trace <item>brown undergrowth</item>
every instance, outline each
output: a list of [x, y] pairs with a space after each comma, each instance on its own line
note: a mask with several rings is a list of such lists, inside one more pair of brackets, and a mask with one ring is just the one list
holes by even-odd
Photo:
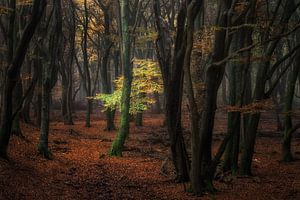
[[[50, 138], [50, 148], [54, 155], [54, 160], [45, 160], [36, 153], [39, 130], [32, 126], [22, 124], [22, 129], [27, 140], [25, 141], [13, 135], [9, 148], [10, 162], [0, 160], [0, 199], [10, 200], [21, 199], [40, 199], [45, 200], [54, 199], [171, 199], [300, 199], [300, 160], [286, 165], [280, 162], [280, 137], [273, 132], [275, 125], [272, 119], [265, 118], [260, 128], [268, 133], [258, 138], [254, 160], [254, 177], [229, 177], [215, 183], [218, 193], [213, 196], [209, 195], [196, 198], [184, 191], [185, 185], [174, 183], [174, 176], [169, 156], [169, 151], [166, 130], [162, 127], [163, 115], [146, 115], [144, 127], [136, 127], [132, 124], [131, 134], [128, 140], [123, 158], [111, 158], [106, 156], [116, 132], [104, 132], [105, 124], [104, 118], [98, 115], [93, 117], [92, 128], [85, 128], [82, 117], [76, 118], [74, 126], [66, 126], [58, 121], [51, 123]], [[226, 120], [223, 115], [218, 115], [215, 131], [215, 149], [225, 129]], [[293, 149], [297, 157], [300, 157], [300, 139], [296, 138], [293, 142]]]

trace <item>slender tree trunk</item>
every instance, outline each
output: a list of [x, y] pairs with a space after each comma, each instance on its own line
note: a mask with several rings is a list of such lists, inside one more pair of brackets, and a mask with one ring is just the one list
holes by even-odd
[[[112, 45], [113, 45], [111, 40], [110, 39], [110, 26], [111, 20], [109, 11], [110, 7], [101, 4], [101, 8], [104, 14], [104, 22], [105, 34], [104, 45], [105, 51], [104, 55], [102, 59], [101, 72], [102, 83], [103, 93], [106, 94], [111, 94], [112, 90], [111, 85], [111, 80], [110, 75], [111, 77], [110, 71], [109, 73], [110, 62], [109, 62]], [[114, 111], [111, 109], [107, 109], [106, 114], [106, 126], [105, 130], [110, 131], [115, 130], [114, 119]]]
[[87, 45], [88, 39], [88, 35], [89, 17], [87, 4], [87, 0], [84, 0], [84, 24], [83, 43], [83, 56], [84, 64], [83, 62], [84, 68], [85, 77], [84, 79], [86, 87], [86, 94], [87, 98], [86, 100], [87, 106], [86, 115], [86, 119], [85, 126], [87, 127], [91, 127], [91, 121], [92, 105], [92, 101], [91, 97], [92, 93], [91, 84], [91, 78], [89, 69], [88, 52], [88, 43]]
[[135, 117], [135, 125], [138, 126], [143, 126], [143, 112], [138, 112]]
[[52, 89], [55, 85], [57, 80], [58, 70], [58, 59], [60, 51], [59, 50], [60, 45], [56, 45], [61, 42], [62, 26], [61, 3], [61, 1], [55, 1], [54, 6], [54, 13], [51, 20], [52, 20], [49, 32], [50, 32], [49, 37], [48, 47], [49, 51], [49, 62], [43, 66], [42, 82], [42, 103], [41, 120], [41, 124], [40, 137], [38, 147], [38, 152], [43, 156], [48, 159], [52, 159], [52, 154], [48, 148], [48, 141], [49, 129], [50, 117], [49, 119], [50, 111], [51, 93]]
[[[62, 80], [62, 98], [61, 107], [63, 119], [65, 125], [73, 125], [72, 112], [72, 102], [73, 84], [72, 82], [73, 80], [72, 76], [73, 77], [72, 73], [73, 73], [71, 64], [67, 67], [68, 66], [63, 66], [61, 70]], [[60, 62], [63, 63], [65, 62]]]
[[110, 156], [122, 156], [122, 153], [125, 141], [129, 133], [130, 123], [129, 125], [130, 117], [129, 113], [130, 105], [130, 99], [132, 79], [132, 67], [131, 60], [130, 45], [129, 22], [129, 4], [128, 0], [120, 0], [121, 14], [121, 27], [122, 33], [121, 48], [122, 60], [124, 80], [123, 81], [122, 95], [121, 110], [121, 116], [120, 129], [112, 145], [110, 152]]
[[300, 70], [300, 66], [299, 68], [300, 62], [300, 52], [299, 49], [296, 56], [296, 60], [295, 65], [291, 70], [289, 76], [289, 81], [286, 94], [286, 97], [284, 109], [285, 116], [284, 117], [284, 133], [282, 145], [282, 160], [286, 162], [289, 162], [293, 160], [291, 149], [292, 130], [293, 126], [292, 119], [292, 113], [293, 103], [295, 91], [296, 84]]
[[[229, 62], [228, 66], [229, 70], [228, 76], [229, 82], [229, 102], [230, 106], [234, 106], [238, 109], [242, 107], [246, 88], [244, 88], [247, 83], [246, 77], [249, 75], [248, 70], [250, 63], [250, 54], [246, 53], [241, 55], [241, 60], [237, 61], [233, 61]], [[240, 142], [241, 118], [241, 114], [239, 110], [237, 111], [229, 112], [228, 115], [228, 128], [227, 126], [228, 135], [232, 135], [225, 152], [224, 161], [223, 167], [224, 171], [231, 171], [235, 175], [238, 170], [238, 162]], [[231, 51], [234, 52], [246, 46], [250, 45], [250, 42], [247, 40], [251, 40], [252, 34], [252, 30], [247, 28], [242, 28], [235, 33], [232, 40], [231, 45]], [[246, 61], [242, 60], [246, 57]]]
[[42, 109], [41, 111], [42, 107], [42, 75], [43, 73], [41, 69], [43, 69], [44, 65], [40, 60], [40, 67], [39, 67], [40, 69], [38, 73], [39, 75], [37, 84], [36, 99], [35, 113], [36, 113], [36, 124], [39, 128], [41, 125], [41, 115]]
[[[30, 104], [32, 100], [33, 96], [33, 92], [34, 91], [30, 92], [28, 96], [25, 98], [23, 107], [21, 111], [21, 117], [24, 122], [28, 124], [31, 122], [30, 115]], [[32, 61], [28, 61], [26, 71], [27, 75], [29, 76], [33, 76], [32, 69]], [[30, 79], [24, 81], [24, 88], [28, 88], [30, 83]], [[30, 77], [32, 78], [34, 77]]]
[[[38, 55], [37, 51], [35, 49], [35, 55], [37, 56], [32, 63], [33, 63], [33, 70], [31, 83], [30, 84], [32, 85], [28, 85], [28, 89], [30, 89], [28, 96], [26, 97], [24, 101], [24, 105], [22, 111], [22, 119], [23, 119], [25, 123], [32, 123], [31, 120], [30, 113], [31, 105], [34, 95], [34, 91], [36, 87], [38, 81], [39, 71], [40, 69]], [[32, 67], [30, 66], [29, 66], [30, 68]]]
[[[61, 74], [62, 78], [62, 82], [61, 83], [62, 87], [61, 96], [61, 110], [63, 118], [64, 123], [68, 122], [67, 121], [67, 99], [68, 91], [67, 93], [68, 89], [68, 83], [67, 79], [66, 74], [65, 75], [63, 71]], [[62, 67], [65, 68], [65, 67], [66, 66]]]
[[13, 92], [13, 108], [14, 106], [13, 112], [18, 112], [13, 120], [12, 127], [12, 134], [22, 137], [23, 136], [22, 131], [20, 125], [20, 115], [21, 113], [17, 111], [16, 110], [22, 102], [23, 90], [22, 82], [20, 78], [19, 77], [19, 81], [17, 83]]
[[[52, 159], [52, 155], [48, 148], [48, 143], [49, 127], [49, 123], [50, 119], [49, 118], [50, 108], [51, 88], [49, 80], [45, 80], [42, 87], [42, 98], [41, 117], [41, 122], [40, 137], [38, 147], [38, 152], [44, 157], [48, 159]], [[47, 72], [43, 72], [43, 77], [46, 76], [48, 76]]]
[[72, 100], [73, 92], [73, 75], [72, 66], [68, 66], [72, 69], [69, 70], [68, 81], [67, 91], [66, 104], [66, 113], [65, 124], [69, 125], [73, 125], [74, 124], [73, 119], [72, 107], [73, 103], [73, 98]]

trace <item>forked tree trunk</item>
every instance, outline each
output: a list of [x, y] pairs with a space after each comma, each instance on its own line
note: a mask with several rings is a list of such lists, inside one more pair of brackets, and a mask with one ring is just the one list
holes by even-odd
[[[230, 42], [226, 30], [220, 30], [215, 32], [215, 39], [211, 62], [206, 71], [205, 84], [205, 88], [203, 100], [203, 110], [199, 115], [200, 119], [199, 124], [195, 124], [194, 127], [198, 129], [198, 135], [194, 137], [200, 142], [193, 145], [193, 155], [191, 176], [192, 178], [192, 189], [195, 194], [199, 195], [206, 191], [211, 192], [215, 191], [213, 184], [213, 178], [215, 170], [212, 159], [212, 138], [215, 118], [215, 114], [217, 107], [217, 94], [225, 72], [225, 64], [218, 65], [214, 64], [224, 59], [228, 54], [228, 49]], [[220, 15], [216, 24], [221, 27], [229, 27], [229, 11], [232, 6], [232, 2], [229, 0], [220, 2], [219, 13]]]
[[165, 97], [166, 123], [168, 132], [171, 142], [171, 149], [173, 165], [174, 165], [176, 173], [176, 180], [179, 182], [185, 182], [189, 180], [189, 174], [190, 164], [182, 132], [181, 117], [181, 111], [183, 88], [183, 66], [185, 49], [184, 32], [186, 16], [186, 8], [183, 4], [177, 17], [176, 43], [174, 49], [174, 58], [171, 58], [172, 45], [165, 39], [170, 36], [166, 34], [162, 26], [161, 21], [160, 0], [155, 0], [153, 3], [157, 31], [159, 35], [156, 44], [156, 49], [160, 68], [162, 73]]
[[[252, 175], [252, 171], [251, 168], [252, 162], [255, 146], [257, 131], [261, 115], [260, 113], [254, 113], [249, 116], [246, 126], [246, 129], [243, 136], [243, 143], [241, 156], [240, 173], [243, 175]], [[257, 74], [255, 87], [254, 92], [254, 101], [258, 102], [265, 99], [269, 97], [270, 94], [266, 93], [265, 89], [266, 89], [267, 78], [265, 77], [270, 77], [269, 70], [270, 67], [273, 67], [270, 60], [262, 62], [258, 69]], [[286, 1], [284, 5], [283, 15], [280, 20], [280, 24], [288, 24], [289, 21], [294, 12], [296, 11], [297, 7], [294, 1]], [[275, 40], [268, 43], [264, 48], [266, 58], [271, 58], [281, 38]], [[278, 32], [283, 33], [286, 27], [282, 25]], [[275, 73], [273, 72], [271, 76]], [[276, 67], [280, 66], [280, 64]], [[290, 56], [286, 57], [289, 58]]]

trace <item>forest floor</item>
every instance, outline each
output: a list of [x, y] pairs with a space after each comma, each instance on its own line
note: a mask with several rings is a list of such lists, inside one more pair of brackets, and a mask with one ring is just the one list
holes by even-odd
[[[300, 160], [287, 164], [280, 162], [280, 134], [273, 132], [276, 128], [273, 119], [265, 117], [260, 128], [264, 133], [258, 137], [253, 167], [254, 177], [226, 177], [221, 181], [216, 181], [215, 185], [218, 190], [217, 194], [197, 198], [184, 191], [187, 186], [173, 182], [174, 176], [171, 163], [168, 158], [170, 154], [168, 144], [166, 130], [162, 127], [163, 115], [145, 115], [144, 127], [136, 127], [132, 124], [131, 133], [127, 142], [123, 158], [113, 158], [106, 156], [116, 132], [110, 132], [104, 131], [105, 119], [98, 114], [94, 114], [91, 128], [84, 128], [84, 114], [76, 118], [74, 126], [66, 126], [57, 119], [51, 125], [49, 144], [54, 156], [54, 160], [47, 160], [40, 157], [37, 153], [37, 144], [39, 136], [38, 128], [29, 125], [21, 124], [26, 140], [13, 136], [9, 147], [10, 162], [0, 160], [0, 199], [6, 200], [25, 199], [31, 200], [36, 199], [50, 200], [63, 199], [142, 199], [250, 199], [300, 199]], [[226, 118], [219, 115], [216, 123], [214, 141], [214, 150], [216, 149], [224, 133], [226, 122]], [[293, 150], [296, 156], [300, 159], [300, 138], [298, 137], [293, 140]]]

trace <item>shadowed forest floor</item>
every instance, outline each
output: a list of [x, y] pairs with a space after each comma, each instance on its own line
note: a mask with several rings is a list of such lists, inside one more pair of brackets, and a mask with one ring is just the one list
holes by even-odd
[[[109, 158], [107, 154], [116, 132], [104, 132], [105, 122], [103, 116], [93, 115], [92, 128], [85, 128], [83, 114], [76, 118], [74, 126], [66, 126], [58, 120], [51, 124], [49, 145], [54, 155], [54, 159], [49, 161], [42, 158], [38, 155], [36, 149], [39, 133], [37, 127], [22, 124], [24, 134], [26, 141], [14, 136], [12, 138], [9, 149], [9, 155], [11, 159], [9, 162], [0, 160], [0, 199], [92, 199], [201, 199], [192, 196], [184, 191], [187, 186], [174, 183], [171, 163], [168, 158], [169, 152], [166, 130], [161, 126], [163, 119], [163, 115], [146, 115], [144, 122], [144, 127], [136, 127], [132, 124], [131, 134], [126, 144], [126, 149], [122, 158]], [[203, 199], [300, 199], [300, 160], [288, 164], [280, 163], [280, 134], [273, 131], [276, 129], [274, 120], [265, 117], [260, 128], [264, 133], [258, 138], [253, 163], [255, 177], [226, 177], [220, 181], [216, 181], [215, 186], [219, 191], [215, 196], [209, 195], [200, 198]], [[214, 149], [216, 149], [225, 130], [226, 118], [219, 114], [216, 122], [214, 144]], [[298, 137], [293, 140], [293, 152], [300, 159], [300, 138]]]

